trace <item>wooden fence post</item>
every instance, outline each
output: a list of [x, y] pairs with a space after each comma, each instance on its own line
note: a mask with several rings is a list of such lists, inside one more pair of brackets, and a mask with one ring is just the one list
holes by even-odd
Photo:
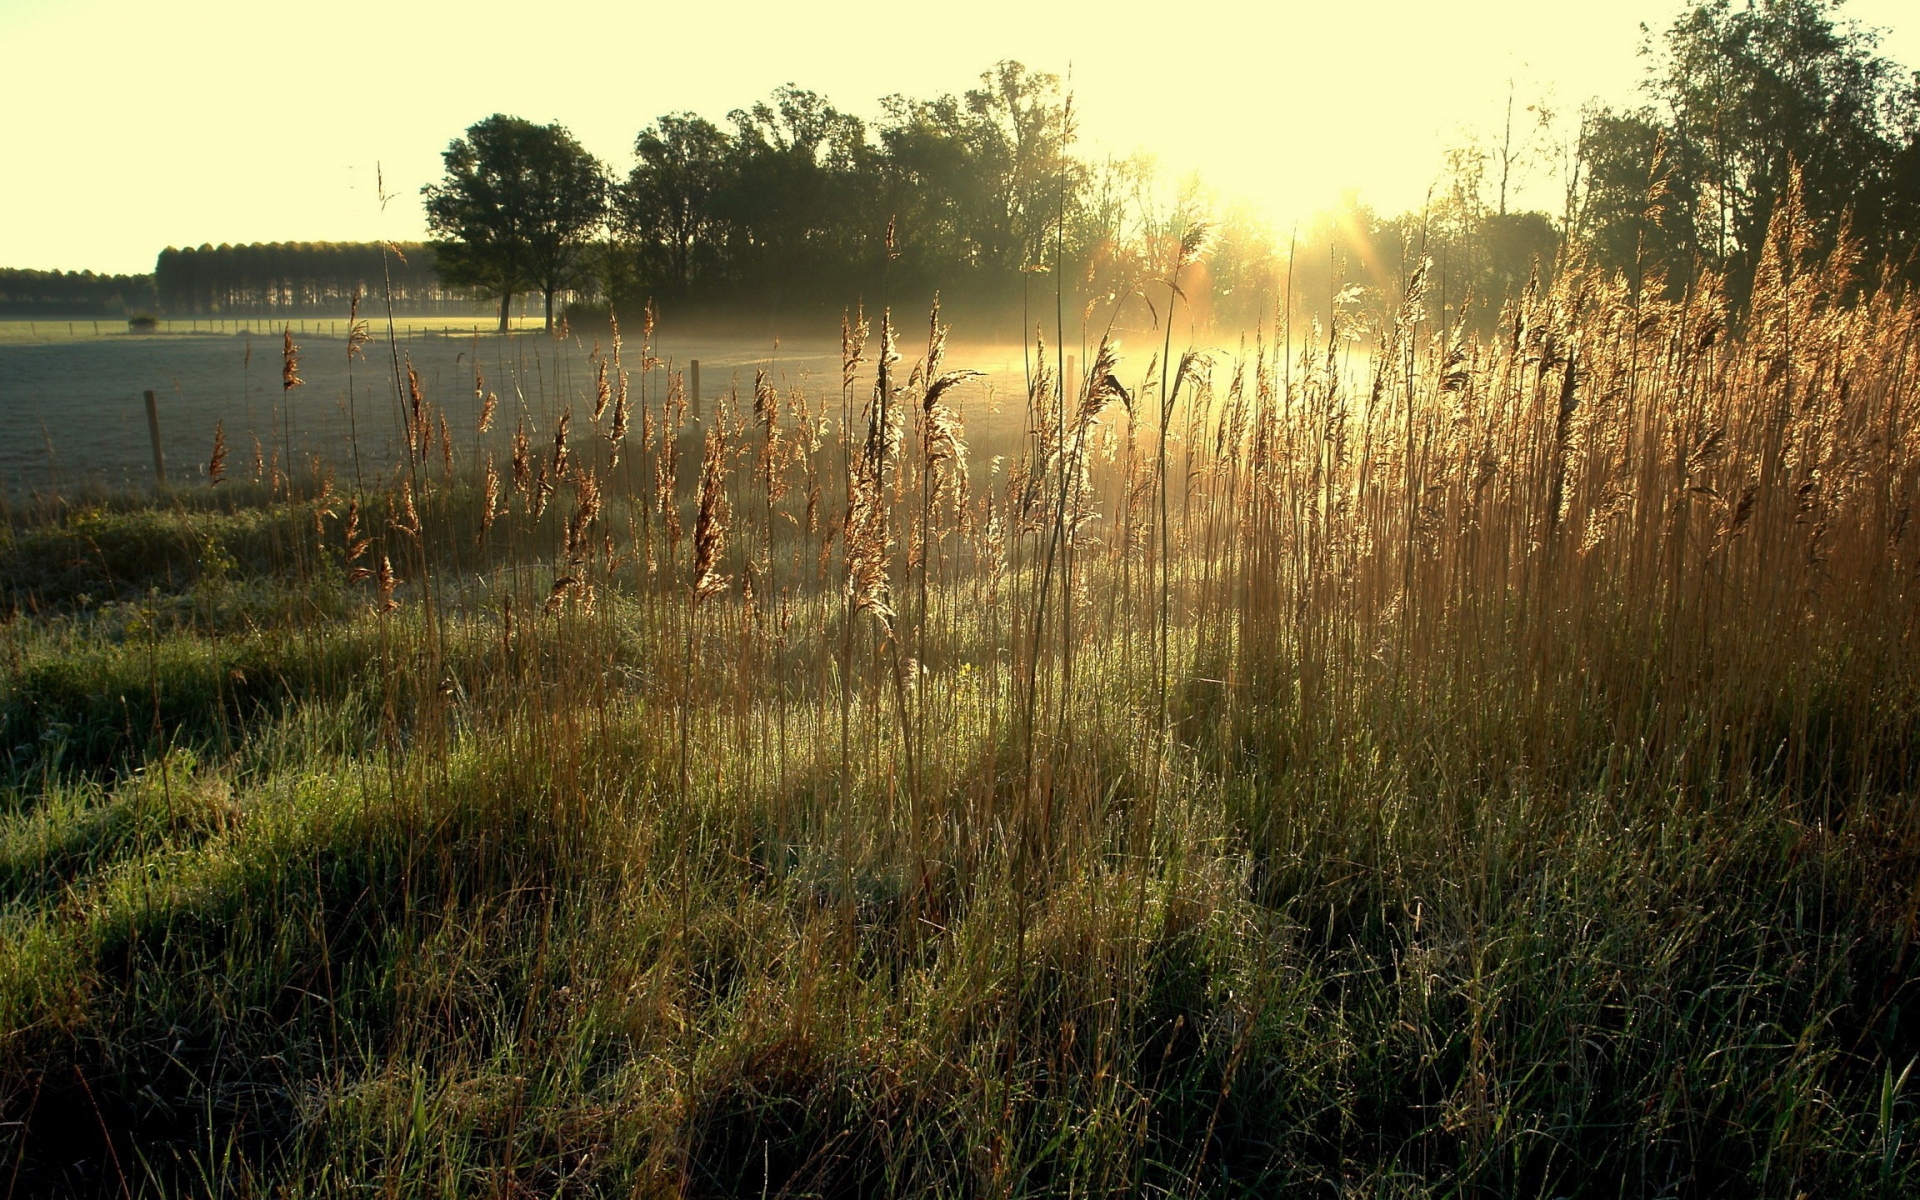
[[144, 394], [145, 406], [149, 429], [156, 483], [157, 487], [164, 490], [167, 484], [156, 396], [154, 391], [148, 389]]
[[701, 394], [700, 363], [698, 359], [692, 359], [689, 364], [690, 382], [690, 393], [688, 397], [692, 412], [693, 418], [696, 422], [701, 418]]

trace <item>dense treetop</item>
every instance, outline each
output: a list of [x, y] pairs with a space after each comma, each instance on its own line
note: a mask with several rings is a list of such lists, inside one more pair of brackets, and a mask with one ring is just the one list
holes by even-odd
[[1797, 173], [1815, 242], [1831, 245], [1845, 226], [1858, 240], [1866, 262], [1913, 275], [1914, 231], [1920, 228], [1920, 76], [1880, 56], [1875, 32], [1843, 19], [1838, 0], [1765, 0], [1741, 5], [1715, 0], [1684, 11], [1660, 37], [1649, 34], [1643, 51], [1649, 64], [1640, 106], [1622, 109], [1595, 107], [1586, 114], [1577, 151], [1582, 175], [1570, 224], [1605, 262], [1637, 277], [1652, 270], [1679, 287], [1699, 261], [1724, 268], [1737, 296], [1749, 285], [1774, 208]]
[[580, 266], [582, 249], [606, 211], [604, 169], [562, 128], [497, 114], [471, 126], [443, 155], [447, 175], [442, 183], [423, 188], [429, 227], [443, 239], [439, 244], [441, 274], [449, 283], [500, 298], [500, 329], [508, 328], [512, 296], [521, 291], [538, 290], [544, 297], [547, 322], [551, 326], [556, 295], [564, 289], [577, 289], [584, 281]]

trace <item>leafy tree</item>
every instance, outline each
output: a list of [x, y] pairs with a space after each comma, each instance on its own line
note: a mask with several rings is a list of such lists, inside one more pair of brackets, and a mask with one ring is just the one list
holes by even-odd
[[728, 114], [735, 127], [727, 185], [717, 200], [732, 237], [730, 248], [738, 282], [765, 285], [777, 299], [791, 283], [817, 293], [837, 291], [848, 285], [884, 229], [886, 215], [874, 213], [869, 194], [874, 175], [864, 122], [838, 110], [817, 93], [787, 85], [776, 89], [770, 101]]
[[896, 95], [882, 100], [885, 118], [878, 132], [882, 172], [880, 203], [896, 223], [897, 249], [903, 271], [917, 278], [934, 279], [943, 274], [975, 271], [983, 260], [983, 217], [992, 211], [993, 182], [978, 165], [980, 147], [971, 115], [958, 98], [950, 95], [931, 100], [916, 100]]
[[1011, 286], [1024, 266], [1053, 260], [1052, 230], [1064, 218], [1069, 252], [1077, 257], [1104, 243], [1109, 230], [1089, 226], [1084, 208], [1091, 173], [1071, 155], [1073, 124], [1057, 78], [1006, 60], [981, 76], [979, 86], [958, 97], [949, 95], [923, 101], [894, 96], [884, 101], [887, 117], [879, 132], [883, 206], [897, 222], [901, 265], [910, 277], [950, 280], [957, 273], [971, 274], [989, 290]]
[[692, 113], [666, 114], [638, 135], [635, 144], [636, 163], [617, 199], [621, 230], [634, 244], [642, 273], [661, 283], [665, 294], [682, 299], [691, 293], [699, 279], [717, 270], [722, 226], [715, 200], [727, 186], [733, 145], [727, 133], [709, 121]]
[[965, 105], [974, 118], [977, 162], [989, 171], [993, 206], [983, 248], [987, 261], [1008, 273], [1050, 257], [1046, 236], [1085, 181], [1085, 169], [1070, 153], [1075, 134], [1057, 76], [1031, 71], [1018, 62], [1003, 61], [981, 76], [981, 86], [966, 93]]
[[1673, 286], [1681, 286], [1695, 257], [1724, 266], [1737, 296], [1749, 285], [1775, 204], [1798, 170], [1806, 206], [1821, 239], [1830, 245], [1846, 221], [1871, 259], [1886, 260], [1910, 240], [1920, 181], [1910, 164], [1920, 127], [1920, 83], [1879, 55], [1876, 34], [1840, 16], [1841, 0], [1715, 0], [1684, 10], [1656, 46], [1650, 37], [1644, 51], [1651, 61], [1645, 107], [1625, 113], [1602, 108], [1589, 113], [1581, 140], [1587, 183], [1581, 225], [1608, 260], [1623, 269], [1664, 268]]
[[[1108, 230], [1092, 231], [1082, 207], [1089, 172], [1070, 155], [1073, 130], [1057, 79], [1007, 61], [982, 76], [979, 89], [926, 101], [889, 97], [876, 127], [840, 110], [818, 93], [786, 84], [764, 101], [730, 112], [726, 129], [692, 113], [662, 115], [635, 138], [635, 165], [614, 195], [612, 234], [594, 256], [599, 289], [617, 304], [647, 292], [689, 301], [749, 298], [838, 305], [881, 284], [905, 290], [1003, 296], [1029, 263], [1053, 258], [1049, 230], [1065, 215], [1069, 258], [1108, 241]], [[883, 241], [890, 226], [896, 234], [892, 254]]]
[[602, 166], [559, 124], [542, 125], [498, 113], [472, 126], [444, 152], [445, 180], [423, 189], [430, 229], [443, 240], [438, 249], [443, 277], [450, 283], [500, 295], [500, 328], [507, 329], [513, 295], [532, 288], [544, 296], [547, 328], [552, 329], [554, 296], [579, 281], [582, 259], [605, 210], [607, 190]]
[[1625, 273], [1636, 292], [1648, 277], [1665, 279], [1679, 286], [1688, 277], [1704, 248], [1695, 221], [1699, 206], [1699, 180], [1692, 171], [1677, 170], [1672, 135], [1651, 107], [1623, 113], [1596, 107], [1583, 119], [1578, 152], [1584, 173], [1576, 221], [1591, 251], [1601, 262]]
[[[1422, 213], [1387, 222], [1392, 245], [1381, 249], [1386, 261], [1396, 264], [1390, 274], [1394, 304], [1414, 263], [1425, 258], [1433, 263], [1427, 279], [1429, 299], [1449, 330], [1459, 322], [1480, 333], [1491, 331], [1505, 302], [1520, 292], [1531, 278], [1550, 278], [1560, 252], [1561, 232], [1544, 213], [1511, 208], [1510, 198], [1532, 156], [1528, 152], [1533, 133], [1514, 136], [1510, 99], [1508, 125], [1501, 139], [1490, 146], [1470, 142], [1449, 152], [1446, 168]], [[1526, 111], [1536, 115], [1542, 110], [1536, 105]]]

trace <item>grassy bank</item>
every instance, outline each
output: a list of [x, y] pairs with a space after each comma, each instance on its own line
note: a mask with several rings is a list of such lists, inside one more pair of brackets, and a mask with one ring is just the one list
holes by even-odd
[[10, 601], [0, 706], [0, 1081], [8, 1186], [20, 1195], [1909, 1195], [1917, 1184], [1913, 930], [1920, 899], [1915, 578], [1920, 564], [1916, 311], [1885, 297], [1841, 305], [1849, 281], [1790, 242], [1785, 222], [1750, 315], [1729, 315], [1711, 287], [1670, 305], [1580, 271], [1518, 301], [1486, 344], [1423, 325], [1419, 278], [1355, 379], [1341, 369], [1345, 330], [1267, 330], [1233, 360], [1102, 346], [1038, 347], [1019, 428], [974, 428], [938, 324], [849, 321], [839, 394], [757, 385], [694, 421], [680, 397], [629, 393], [650, 352], [610, 338], [599, 379], [528, 409], [449, 397], [446, 410], [515, 431], [511, 453], [453, 452], [436, 397], [409, 396], [407, 458], [382, 470], [334, 469], [16, 520], [0, 550]]

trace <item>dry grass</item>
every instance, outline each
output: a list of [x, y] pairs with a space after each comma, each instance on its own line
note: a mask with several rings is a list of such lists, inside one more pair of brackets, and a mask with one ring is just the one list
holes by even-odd
[[[0, 1074], [19, 1194], [1898, 1195], [1915, 1186], [1911, 958], [1920, 858], [1914, 782], [1920, 422], [1915, 309], [1885, 292], [1848, 304], [1844, 260], [1810, 262], [1787, 207], [1750, 314], [1729, 313], [1710, 282], [1670, 305], [1579, 269], [1516, 300], [1487, 344], [1426, 327], [1419, 275], [1357, 380], [1344, 371], [1344, 331], [1263, 331], [1236, 360], [1161, 352], [1131, 364], [1093, 329], [1076, 379], [1037, 369], [1019, 429], [966, 428], [967, 373], [947, 367], [939, 317], [908, 365], [889, 314], [846, 322], [839, 405], [766, 380], [694, 422], [678, 386], [629, 396], [617, 331], [588, 391], [514, 418], [507, 482], [485, 448], [458, 462], [439, 406], [412, 386], [409, 457], [345, 496], [323, 474], [246, 502], [175, 497], [168, 521], [231, 538], [244, 511], [286, 514], [256, 568], [204, 553], [194, 580], [91, 598], [21, 586], [6, 634], [9, 809], [0, 823]], [[11, 533], [8, 564], [53, 560], [73, 521]]]

